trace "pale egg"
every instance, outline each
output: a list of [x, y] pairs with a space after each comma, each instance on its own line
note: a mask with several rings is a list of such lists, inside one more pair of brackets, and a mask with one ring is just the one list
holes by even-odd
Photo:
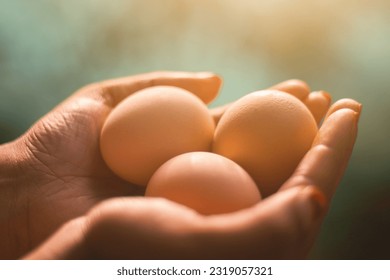
[[201, 152], [193, 152], [177, 156], [164, 163], [154, 174], [148, 184], [145, 195], [153, 197], [163, 197], [189, 207], [204, 215], [226, 213], [235, 211], [252, 206], [261, 200], [261, 195], [254, 181], [244, 169], [234, 162], [222, 156], [213, 153]]
[[222, 117], [216, 128], [213, 145], [213, 151], [234, 161], [243, 167], [254, 179], [264, 197], [268, 196], [273, 193], [289, 178], [300, 161], [311, 146], [317, 131], [317, 126], [314, 118], [306, 106], [298, 99], [286, 93], [275, 90], [264, 90], [248, 94], [231, 105]]
[[167, 86], [156, 86], [141, 90], [128, 97], [115, 107], [106, 120], [102, 129], [100, 140], [100, 147], [102, 156], [109, 168], [121, 178], [138, 185], [146, 186], [151, 176], [164, 162], [177, 155], [193, 151], [210, 151], [215, 126], [206, 106], [198, 97], [186, 90], [177, 87]]

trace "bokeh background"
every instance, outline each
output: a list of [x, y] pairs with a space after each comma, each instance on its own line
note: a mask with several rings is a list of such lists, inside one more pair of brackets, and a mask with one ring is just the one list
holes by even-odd
[[114, 1], [80, 0], [0, 0], [0, 144], [9, 141], [19, 136], [41, 116], [81, 86], [99, 80], [157, 70], [213, 71], [224, 77], [224, 85], [219, 97], [211, 106], [215, 106], [235, 100], [247, 93], [292, 78], [304, 79], [314, 89], [324, 89], [330, 92], [335, 100], [346, 97], [353, 98], [363, 103], [364, 108], [360, 123], [359, 137], [347, 172], [337, 192], [319, 237], [309, 257], [313, 259], [390, 259], [390, 149], [389, 145], [390, 129], [390, 1], [384, 0], [363, 1], [341, 0], [314, 1], [310, 0], [239, 0], [168, 0], [162, 1], [140, 0], [118, 0]]

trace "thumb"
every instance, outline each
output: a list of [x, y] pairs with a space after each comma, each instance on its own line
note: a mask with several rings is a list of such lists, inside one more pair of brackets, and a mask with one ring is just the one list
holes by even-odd
[[200, 252], [209, 252], [209, 254], [202, 257], [211, 258], [262, 259], [298, 259], [306, 257], [314, 241], [326, 211], [327, 204], [324, 195], [314, 187], [296, 187], [274, 194], [255, 206], [233, 214], [209, 217], [205, 231], [198, 246]]
[[311, 247], [324, 215], [326, 205], [323, 194], [313, 187], [295, 187], [276, 193], [253, 207], [230, 214], [210, 216], [199, 215], [183, 206], [162, 199], [122, 198], [113, 199], [105, 202], [89, 213], [88, 218], [84, 217], [71, 221], [40, 246], [23, 258], [32, 259], [69, 259], [92, 258], [117, 259], [290, 259], [305, 258]]
[[125, 98], [137, 91], [148, 87], [164, 85], [180, 87], [191, 92], [197, 96], [206, 104], [210, 103], [217, 95], [222, 83], [222, 81], [220, 77], [212, 73], [206, 72], [172, 72], [166, 71], [164, 72], [153, 72], [126, 77], [108, 80], [90, 85], [78, 91], [75, 97], [86, 96], [105, 101], [103, 102], [110, 107], [114, 107]]
[[146, 201], [126, 200], [111, 200], [90, 215], [90, 228], [85, 240], [88, 248], [96, 258], [127, 259], [298, 259], [306, 257], [314, 241], [325, 212], [326, 202], [323, 194], [314, 187], [295, 187], [276, 193], [253, 207], [229, 214], [209, 216], [198, 215], [192, 211], [176, 204], [158, 199]]

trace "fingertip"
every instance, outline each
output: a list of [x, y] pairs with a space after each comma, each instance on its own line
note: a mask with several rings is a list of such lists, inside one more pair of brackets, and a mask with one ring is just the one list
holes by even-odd
[[332, 99], [332, 98], [331, 94], [326, 91], [322, 90], [318, 91], [316, 91], [320, 94], [327, 100], [329, 106], [330, 106]]
[[321, 90], [322, 91], [316, 91], [312, 92], [307, 96], [303, 102], [310, 111], [315, 119], [317, 124], [319, 125], [321, 121], [324, 117], [328, 110], [330, 106], [331, 101], [331, 97], [329, 93], [326, 92]]
[[357, 132], [357, 126], [359, 114], [353, 110], [347, 108], [343, 108], [336, 111], [326, 118], [313, 142], [312, 146], [323, 145], [335, 148], [338, 152], [342, 152], [344, 150], [350, 150], [356, 138]]
[[145, 74], [146, 80], [149, 80], [152, 85], [170, 85], [180, 87], [187, 90], [191, 92], [201, 99], [205, 104], [209, 104], [217, 97], [223, 82], [222, 78], [218, 75], [212, 72], [203, 71], [201, 72], [160, 71], [154, 72]]
[[295, 85], [299, 87], [306, 92], [310, 92], [311, 91], [309, 86], [305, 81], [298, 79], [291, 79], [286, 81], [290, 84], [291, 84]]
[[297, 79], [290, 79], [275, 85], [270, 88], [270, 89], [274, 89], [286, 92], [292, 95], [301, 100], [303, 100], [308, 96], [310, 92], [310, 88], [307, 83], [301, 80]]
[[309, 96], [312, 96], [310, 95], [321, 97], [321, 98], [325, 104], [326, 104], [328, 108], [331, 106], [332, 97], [330, 93], [326, 91], [322, 90], [318, 90], [320, 91], [315, 91], [311, 92]]
[[223, 82], [222, 78], [218, 75], [212, 72], [204, 71], [196, 72], [174, 71], [158, 71], [139, 75], [140, 77], [149, 83], [149, 86], [154, 85], [170, 85], [180, 87], [187, 90], [191, 92], [200, 98], [205, 104], [209, 104], [211, 102], [217, 97]]
[[325, 117], [325, 119], [330, 118], [328, 117], [337, 111], [344, 109], [349, 109], [357, 113], [357, 121], [359, 120], [362, 108], [362, 104], [352, 99], [348, 98], [344, 98], [339, 100], [332, 105], [328, 111]]
[[213, 72], [203, 71], [205, 72], [194, 72], [194, 76], [198, 78], [205, 79], [213, 79], [217, 78], [218, 80], [222, 81], [222, 78], [217, 74]]
[[306, 92], [310, 92], [310, 88], [308, 84], [304, 81], [300, 79], [289, 79], [287, 80], [282, 82], [276, 85], [277, 86], [294, 86], [298, 87]]
[[198, 91], [196, 93], [199, 98], [206, 104], [208, 104], [212, 102], [217, 97], [220, 90], [223, 84], [223, 80], [219, 75], [209, 72], [197, 72], [199, 73], [195, 73], [195, 77], [201, 80], [202, 82], [202, 88]]

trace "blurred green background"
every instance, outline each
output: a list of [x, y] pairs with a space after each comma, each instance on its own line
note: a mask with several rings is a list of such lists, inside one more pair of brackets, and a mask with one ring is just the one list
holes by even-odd
[[390, 74], [390, 1], [360, 1], [338, 0], [319, 1], [305, 0], [278, 0], [272, 1], [234, 0], [168, 0], [164, 1], [134, 0], [101, 1], [93, 0], [20, 1], [0, 0], [0, 143], [7, 142], [19, 136], [41, 116], [77, 89], [88, 83], [110, 78], [157, 70], [213, 71], [223, 76], [224, 84], [221, 94], [211, 107], [235, 100], [250, 91], [264, 88], [290, 78], [304, 79], [315, 90], [324, 89], [330, 92], [335, 100], [346, 97], [353, 98], [364, 104], [358, 140], [347, 172], [335, 197], [319, 238], [309, 257], [315, 259], [390, 259], [390, 170], [389, 166], [390, 106], [389, 86]]

